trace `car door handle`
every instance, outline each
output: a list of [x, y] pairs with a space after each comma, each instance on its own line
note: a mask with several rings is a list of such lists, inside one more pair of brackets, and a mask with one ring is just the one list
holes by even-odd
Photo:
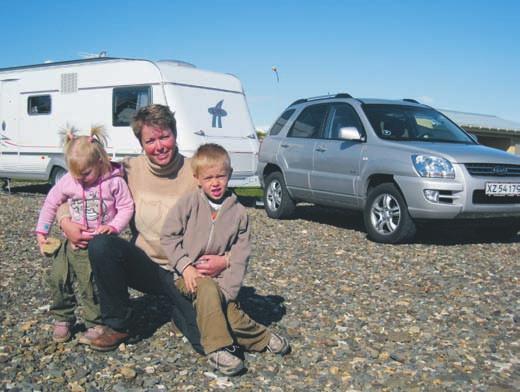
[[206, 136], [205, 132], [202, 130], [194, 132], [194, 134], [201, 136]]
[[288, 148], [289, 146], [289, 144], [281, 144], [280, 147], [284, 148]]
[[320, 152], [325, 152], [327, 149], [326, 148], [322, 146], [318, 146], [315, 150], [315, 151]]

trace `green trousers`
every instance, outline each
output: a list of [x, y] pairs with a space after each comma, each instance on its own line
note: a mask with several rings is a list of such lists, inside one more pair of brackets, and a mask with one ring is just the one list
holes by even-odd
[[201, 337], [201, 343], [206, 354], [210, 353], [231, 345], [235, 342], [248, 351], [262, 351], [267, 347], [271, 334], [267, 328], [251, 319], [246, 313], [241, 310], [238, 304], [234, 301], [227, 302], [217, 283], [213, 279], [205, 277], [197, 279], [197, 289], [195, 294], [188, 293], [183, 278], [178, 279], [176, 284], [181, 293], [192, 300], [196, 311], [197, 323]]
[[[57, 321], [75, 322], [75, 309], [79, 301], [83, 311], [83, 318], [86, 326], [89, 328], [97, 324], [102, 324], [101, 313], [94, 287], [92, 273], [87, 249], [72, 249], [67, 240], [62, 243], [54, 258], [52, 266], [48, 276], [48, 283], [51, 290], [52, 302], [50, 310]], [[74, 295], [73, 285], [77, 284], [78, 296]]]

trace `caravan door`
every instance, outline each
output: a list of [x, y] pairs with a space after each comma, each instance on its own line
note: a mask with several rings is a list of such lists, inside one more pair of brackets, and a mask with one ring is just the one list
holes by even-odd
[[17, 167], [19, 150], [17, 141], [19, 134], [19, 86], [17, 80], [4, 80], [0, 82], [0, 177], [9, 178], [13, 172], [18, 171]]
[[240, 91], [233, 91], [209, 87], [176, 85], [169, 88], [171, 98], [168, 102], [177, 119], [178, 125], [178, 144], [182, 152], [190, 156], [201, 143], [214, 143], [222, 145], [229, 152], [233, 169], [233, 175], [230, 183], [231, 187], [244, 186], [259, 186], [258, 179], [256, 175], [258, 149], [259, 145], [244, 94]]

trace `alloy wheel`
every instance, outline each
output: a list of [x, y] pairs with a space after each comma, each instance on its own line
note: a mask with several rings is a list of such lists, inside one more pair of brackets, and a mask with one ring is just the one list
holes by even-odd
[[279, 209], [282, 201], [282, 188], [281, 184], [277, 179], [273, 179], [270, 183], [267, 189], [266, 196], [267, 205], [270, 210], [275, 211]]
[[377, 232], [382, 235], [389, 235], [396, 231], [399, 226], [401, 217], [401, 209], [397, 200], [392, 195], [385, 193], [378, 196], [373, 202], [370, 213], [370, 217], [372, 225]]

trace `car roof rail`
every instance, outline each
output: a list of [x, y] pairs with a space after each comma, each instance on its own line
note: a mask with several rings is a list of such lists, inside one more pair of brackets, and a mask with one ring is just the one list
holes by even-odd
[[337, 94], [330, 94], [319, 96], [312, 97], [301, 99], [299, 99], [293, 102], [290, 106], [294, 105], [311, 101], [324, 99], [343, 98], [353, 98], [350, 94], [346, 93], [339, 93]]
[[420, 104], [420, 102], [414, 99], [407, 98], [403, 98], [405, 99], [401, 99], [404, 101], [413, 103]]
[[350, 94], [346, 93], [339, 93], [335, 95], [334, 98], [353, 98]]
[[292, 106], [293, 105], [302, 103], [307, 102], [307, 99], [299, 99], [295, 101], [290, 105], [288, 106]]

